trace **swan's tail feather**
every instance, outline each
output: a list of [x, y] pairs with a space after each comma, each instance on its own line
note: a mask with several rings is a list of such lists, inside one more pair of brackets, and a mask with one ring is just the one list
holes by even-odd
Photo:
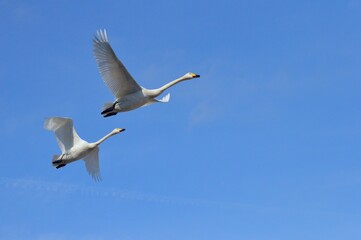
[[156, 101], [160, 102], [165, 103], [169, 102], [170, 98], [170, 94], [168, 93], [167, 95], [162, 98]]

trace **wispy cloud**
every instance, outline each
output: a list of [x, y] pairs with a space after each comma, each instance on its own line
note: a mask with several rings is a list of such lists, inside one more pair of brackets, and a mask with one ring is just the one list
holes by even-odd
[[332, 217], [353, 216], [353, 214], [349, 213], [334, 211], [324, 211], [317, 209], [301, 209], [298, 207], [293, 207], [277, 206], [253, 204], [218, 201], [190, 198], [176, 197], [128, 190], [124, 190], [113, 188], [89, 187], [75, 184], [67, 184], [56, 182], [47, 182], [36, 180], [28, 179], [0, 178], [0, 189], [3, 188], [17, 190], [32, 191], [32, 194], [37, 193], [49, 196], [51, 193], [66, 194], [73, 194], [96, 197], [111, 198], [114, 200], [127, 200], [148, 202], [158, 204], [179, 205], [206, 208], [212, 208], [244, 212], [251, 212], [259, 214], [276, 214], [302, 216], [312, 216], [319, 215]]
[[37, 180], [27, 179], [0, 178], [0, 187], [10, 189], [35, 191], [48, 194], [48, 193], [71, 194], [76, 193], [85, 196], [106, 197], [110, 198], [150, 202], [175, 205], [183, 205], [203, 207], [239, 209], [240, 210], [245, 209], [249, 210], [251, 209], [261, 211], [270, 211], [269, 207], [263, 207], [254, 205], [226, 202], [221, 202], [199, 199], [167, 196], [150, 193], [144, 193], [136, 191], [124, 190], [113, 188], [89, 187], [75, 184], [67, 184], [56, 182], [46, 182]]
[[357, 10], [361, 9], [361, 1], [359, 0], [351, 0], [349, 1], [348, 2], [348, 7], [351, 9], [357, 9]]
[[7, 11], [10, 15], [11, 20], [16, 22], [19, 23], [25, 23], [27, 24], [36, 20], [40, 17], [39, 16], [37, 9], [32, 5], [30, 5], [24, 2], [15, 1], [1, 0], [0, 1], [0, 6], [2, 7], [2, 11]]
[[190, 125], [194, 126], [195, 125], [201, 124], [203, 123], [212, 121], [216, 116], [217, 107], [216, 109], [214, 105], [213, 107], [212, 104], [208, 102], [201, 102], [194, 108], [190, 115]]
[[87, 235], [71, 235], [63, 233], [54, 233], [52, 234], [44, 234], [40, 235], [35, 238], [37, 240], [66, 240], [70, 239], [85, 240], [98, 240], [109, 239], [101, 236]]

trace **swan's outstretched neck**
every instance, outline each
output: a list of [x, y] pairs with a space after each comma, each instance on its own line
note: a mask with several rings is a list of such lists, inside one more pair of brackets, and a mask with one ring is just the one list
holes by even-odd
[[166, 90], [176, 84], [182, 81], [187, 80], [189, 79], [182, 77], [179, 78], [174, 80], [168, 83], [157, 89], [152, 89], [151, 91], [153, 96], [151, 97], [156, 97], [163, 93]]
[[104, 138], [99, 139], [97, 142], [93, 143], [97, 146], [103, 142], [110, 137], [116, 134], [113, 130], [112, 132], [111, 132], [103, 137]]
[[200, 76], [196, 74], [189, 72], [183, 76], [172, 81], [168, 83], [157, 89], [147, 89], [143, 88], [142, 90], [144, 95], [148, 96], [146, 97], [154, 98], [158, 96], [164, 92], [165, 90], [182, 81], [188, 80], [201, 77]]
[[167, 89], [180, 82], [185, 80], [189, 80], [187, 78], [181, 77], [179, 78], [174, 80], [166, 84], [159, 88], [160, 91], [163, 92]]

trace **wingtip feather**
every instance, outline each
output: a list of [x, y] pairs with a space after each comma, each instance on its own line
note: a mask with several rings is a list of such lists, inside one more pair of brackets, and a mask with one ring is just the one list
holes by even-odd
[[165, 103], [169, 102], [170, 98], [170, 93], [168, 93], [168, 94], [159, 100], [159, 102], [161, 102]]

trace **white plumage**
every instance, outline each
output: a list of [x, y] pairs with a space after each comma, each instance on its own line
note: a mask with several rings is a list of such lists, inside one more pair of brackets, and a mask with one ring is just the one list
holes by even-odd
[[58, 117], [53, 117], [45, 120], [44, 124], [44, 128], [55, 133], [56, 138], [59, 146], [61, 150], [61, 155], [54, 155], [52, 161], [53, 166], [57, 168], [61, 168], [68, 164], [77, 160], [83, 159], [87, 170], [94, 180], [99, 181], [101, 180], [101, 176], [100, 171], [98, 154], [99, 150], [99, 145], [108, 138], [125, 130], [126, 129], [116, 128], [108, 134], [96, 142], [92, 143], [89, 143], [80, 138], [74, 128], [72, 119], [68, 118]]
[[167, 89], [176, 84], [182, 81], [200, 77], [199, 75], [190, 72], [179, 78], [170, 82], [167, 84], [157, 89], [147, 89], [139, 85], [130, 74], [122, 63], [115, 54], [109, 43], [106, 31], [99, 30], [93, 40], [93, 53], [103, 80], [112, 93], [115, 98], [115, 102], [104, 104], [102, 113], [104, 117], [112, 116], [120, 112], [128, 111], [157, 102], [161, 102], [163, 103], [168, 102], [170, 98], [169, 94], [159, 100], [155, 99]]

